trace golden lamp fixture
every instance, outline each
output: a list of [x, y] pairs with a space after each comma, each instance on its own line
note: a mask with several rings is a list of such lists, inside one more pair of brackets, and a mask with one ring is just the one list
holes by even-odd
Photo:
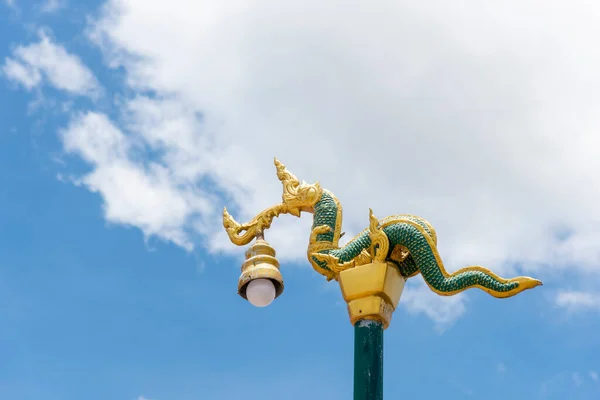
[[480, 266], [469, 266], [452, 273], [447, 272], [437, 249], [437, 235], [430, 223], [421, 217], [407, 214], [394, 215], [378, 220], [370, 210], [369, 227], [352, 239], [345, 246], [338, 246], [342, 234], [342, 208], [338, 199], [329, 191], [322, 188], [318, 182], [311, 184], [299, 180], [275, 158], [277, 175], [283, 186], [282, 202], [262, 211], [246, 224], [238, 223], [225, 209], [223, 213], [223, 224], [232, 243], [242, 247], [257, 239], [247, 251], [238, 285], [239, 295], [256, 306], [263, 307], [269, 304], [282, 293], [284, 285], [275, 251], [264, 239], [264, 231], [270, 227], [273, 219], [281, 214], [289, 214], [300, 217], [302, 212], [313, 214], [313, 225], [309, 237], [307, 252], [308, 260], [314, 269], [329, 280], [335, 280], [339, 282], [353, 324], [363, 319], [380, 321], [387, 329], [393, 312], [398, 304], [406, 279], [420, 275], [431, 290], [440, 295], [450, 296], [471, 288], [478, 288], [497, 298], [507, 298], [543, 284], [539, 280], [523, 276], [505, 279]]
[[259, 235], [257, 239], [245, 253], [246, 260], [242, 265], [242, 273], [238, 281], [238, 294], [255, 306], [260, 307], [264, 307], [268, 305], [283, 292], [284, 287], [283, 283], [283, 279], [279, 269], [279, 263], [275, 257], [276, 253], [274, 249], [265, 241], [263, 236]]

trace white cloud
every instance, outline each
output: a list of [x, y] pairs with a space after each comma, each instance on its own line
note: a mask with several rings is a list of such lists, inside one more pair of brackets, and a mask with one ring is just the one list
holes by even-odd
[[591, 309], [600, 311], [600, 294], [580, 291], [559, 291], [555, 300], [557, 306], [565, 308], [570, 311], [578, 311]]
[[[278, 200], [279, 189], [270, 160], [275, 154], [303, 179], [320, 181], [339, 195], [345, 208], [347, 229], [354, 233], [367, 224], [367, 207], [371, 205], [379, 216], [405, 211], [425, 216], [438, 228], [442, 253], [454, 266], [480, 262], [510, 274], [503, 262], [522, 261], [530, 272], [534, 266], [550, 263], [559, 268], [575, 261], [579, 269], [597, 272], [600, 215], [594, 200], [600, 193], [596, 180], [600, 159], [595, 156], [598, 100], [595, 94], [600, 82], [593, 66], [600, 65], [600, 53], [592, 38], [598, 29], [593, 17], [599, 11], [576, 2], [566, 10], [559, 2], [550, 2], [540, 14], [534, 2], [499, 2], [484, 7], [475, 1], [459, 9], [445, 2], [436, 2], [436, 6], [388, 2], [377, 7], [366, 3], [352, 7], [337, 1], [324, 8], [320, 2], [250, 4], [199, 2], [192, 6], [130, 0], [110, 3], [94, 34], [115, 63], [125, 65], [131, 86], [169, 94], [200, 112], [215, 128], [203, 136], [213, 147], [207, 161], [188, 160], [173, 168], [213, 172], [241, 204], [241, 216], [247, 217]], [[186, 151], [189, 139], [172, 138], [170, 151]], [[556, 239], [553, 230], [565, 226], [574, 232], [565, 240]], [[297, 257], [303, 254], [302, 246], [295, 246]]]
[[18, 46], [13, 52], [12, 57], [7, 57], [2, 69], [7, 77], [21, 84], [29, 90], [38, 85], [42, 82], [42, 76], [46, 78], [51, 85], [59, 89], [78, 95], [96, 97], [101, 89], [93, 73], [81, 62], [80, 58], [67, 52], [65, 48], [53, 42], [51, 38], [41, 30], [39, 42], [23, 46]]
[[589, 375], [591, 379], [595, 382], [598, 382], [599, 380], [599, 376], [597, 372], [593, 371], [589, 371]]
[[14, 60], [10, 58], [7, 58], [2, 68], [2, 71], [6, 77], [20, 83], [28, 90], [30, 90], [41, 83], [41, 75], [38, 69], [26, 64]]
[[[193, 233], [205, 233], [213, 250], [241, 251], [228, 243], [219, 222], [220, 205], [195, 187], [212, 178], [239, 208], [234, 217], [244, 220], [280, 200], [280, 189], [271, 160], [275, 155], [303, 180], [318, 180], [338, 195], [344, 207], [346, 239], [368, 225], [368, 206], [380, 217], [395, 213], [413, 213], [427, 218], [438, 230], [440, 251], [450, 271], [469, 264], [483, 264], [504, 275], [527, 273], [546, 280], [567, 269], [572, 277], [598, 275], [600, 256], [600, 187], [597, 183], [600, 161], [597, 156], [600, 100], [600, 51], [594, 38], [600, 36], [599, 7], [592, 3], [548, 1], [541, 12], [537, 1], [464, 2], [461, 8], [450, 2], [341, 2], [209, 2], [121, 0], [108, 2], [105, 11], [91, 31], [113, 67], [124, 66], [128, 85], [139, 95], [122, 101], [123, 127], [96, 113], [78, 117], [67, 131], [65, 145], [89, 162], [94, 170], [81, 181], [104, 197], [107, 220], [139, 227], [145, 232], [190, 248]], [[465, 296], [441, 298], [431, 292], [418, 282], [407, 289], [400, 303], [445, 325], [465, 312]], [[267, 236], [283, 259], [303, 259], [310, 221], [282, 217]], [[142, 96], [146, 89], [158, 94], [157, 99]]]
[[465, 312], [465, 307], [466, 297], [462, 294], [449, 297], [440, 296], [432, 292], [426, 285], [421, 282], [414, 284], [410, 283], [402, 295], [400, 303], [412, 313], [423, 313], [436, 323], [436, 329], [441, 332]]
[[133, 140], [112, 124], [105, 115], [90, 112], [75, 118], [63, 133], [64, 146], [68, 152], [75, 153], [94, 166], [94, 170], [79, 181], [93, 191], [101, 194], [105, 203], [105, 218], [110, 222], [126, 224], [140, 228], [147, 237], [153, 235], [172, 242], [189, 250], [193, 247], [186, 232], [186, 225], [194, 214], [208, 214], [212, 211], [207, 196], [199, 189], [178, 181], [171, 171], [159, 164], [150, 161], [144, 164], [136, 163], [133, 158], [136, 151], [142, 151]]

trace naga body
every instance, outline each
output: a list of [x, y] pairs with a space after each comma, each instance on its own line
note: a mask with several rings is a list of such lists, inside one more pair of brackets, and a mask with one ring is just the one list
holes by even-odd
[[223, 216], [223, 223], [230, 239], [236, 245], [246, 245], [269, 228], [273, 219], [281, 214], [290, 214], [299, 217], [303, 211], [314, 215], [307, 253], [308, 260], [315, 270], [330, 280], [336, 279], [341, 271], [376, 261], [393, 263], [404, 277], [409, 278], [420, 273], [429, 288], [440, 295], [453, 295], [470, 288], [479, 288], [498, 298], [511, 297], [525, 290], [541, 285], [541, 281], [528, 277], [503, 278], [480, 266], [469, 266], [452, 273], [447, 272], [437, 250], [437, 237], [434, 229], [425, 219], [411, 215], [393, 215], [378, 221], [371, 210], [369, 227], [356, 236], [343, 246], [339, 246], [342, 229], [342, 208], [338, 199], [329, 191], [321, 188], [320, 183], [309, 184], [300, 181], [276, 159], [277, 176], [283, 185], [282, 203], [264, 210], [248, 223], [242, 224], [236, 222], [225, 208]]

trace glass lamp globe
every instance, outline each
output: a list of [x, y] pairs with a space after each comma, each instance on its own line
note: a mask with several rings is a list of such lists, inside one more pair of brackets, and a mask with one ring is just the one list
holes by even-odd
[[253, 305], [257, 307], [265, 307], [272, 303], [275, 298], [276, 294], [275, 286], [271, 280], [262, 278], [260, 279], [256, 279], [249, 282], [247, 286], [246, 291], [247, 300]]

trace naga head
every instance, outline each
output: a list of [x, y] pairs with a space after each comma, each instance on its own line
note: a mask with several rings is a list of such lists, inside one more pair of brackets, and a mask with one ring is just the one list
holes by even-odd
[[319, 200], [322, 194], [322, 190], [319, 183], [309, 184], [303, 181], [301, 182], [279, 161], [275, 157], [274, 162], [277, 169], [277, 176], [282, 183], [283, 187], [282, 202], [287, 208], [289, 214], [299, 217], [301, 212], [314, 212], [314, 206]]
[[263, 232], [270, 227], [273, 218], [283, 214], [289, 214], [300, 217], [302, 211], [313, 213], [315, 204], [321, 199], [323, 191], [319, 183], [309, 184], [303, 181], [301, 183], [279, 160], [273, 159], [277, 170], [277, 175], [283, 186], [282, 203], [273, 206], [262, 211], [249, 222], [244, 224], [238, 223], [224, 208], [223, 219], [223, 224], [231, 241], [237, 245], [244, 245], [248, 243], [258, 236], [262, 236]]

